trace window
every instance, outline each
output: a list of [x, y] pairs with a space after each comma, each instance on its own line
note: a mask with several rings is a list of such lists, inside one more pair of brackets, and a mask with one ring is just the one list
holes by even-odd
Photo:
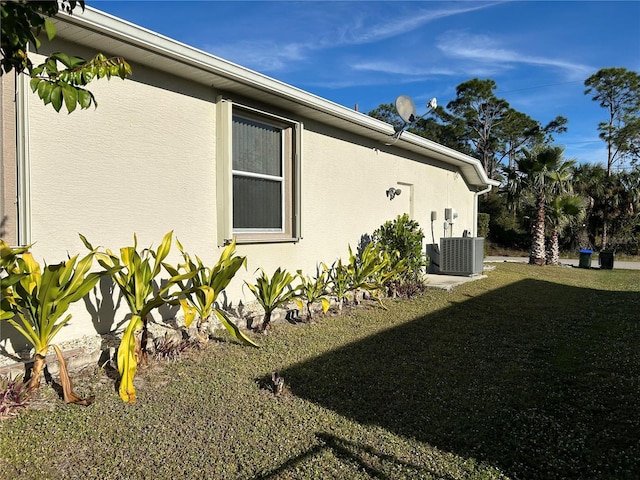
[[299, 158], [301, 123], [245, 107], [234, 105], [229, 108], [230, 101], [219, 105], [223, 115], [218, 115], [219, 122], [228, 122], [230, 129], [223, 124], [218, 124], [219, 137], [218, 158], [218, 206], [222, 221], [218, 223], [222, 234], [222, 243], [228, 242], [234, 236], [238, 242], [254, 243], [261, 242], [294, 241], [299, 238]]

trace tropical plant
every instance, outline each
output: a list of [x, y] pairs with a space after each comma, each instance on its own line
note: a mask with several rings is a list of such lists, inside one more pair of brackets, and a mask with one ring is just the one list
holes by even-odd
[[354, 304], [359, 304], [358, 295], [360, 290], [364, 290], [376, 298], [383, 307], [384, 305], [378, 293], [383, 290], [386, 282], [397, 273], [390, 268], [390, 262], [389, 257], [379, 250], [373, 242], [369, 242], [361, 251], [359, 255], [354, 254], [350, 246], [348, 247], [349, 251], [349, 263], [346, 267], [348, 282], [348, 291], [353, 292], [353, 300]]
[[563, 160], [563, 148], [555, 146], [541, 146], [531, 151], [524, 150], [522, 157], [516, 160], [518, 172], [521, 176], [520, 182], [535, 198], [535, 215], [532, 225], [532, 237], [529, 264], [544, 265], [546, 261], [545, 238], [545, 218], [547, 197], [553, 184], [558, 182], [558, 172], [568, 171], [575, 162]]
[[295, 298], [298, 292], [291, 286], [296, 277], [292, 275], [284, 269], [277, 268], [271, 278], [260, 268], [261, 273], [256, 279], [256, 284], [245, 283], [263, 309], [264, 313], [263, 321], [257, 329], [258, 332], [265, 332], [270, 326], [272, 314], [275, 309], [284, 305]]
[[166, 332], [164, 336], [154, 339], [154, 354], [156, 358], [167, 360], [175, 361], [186, 351], [193, 347], [199, 347], [200, 343], [190, 339], [184, 339], [180, 337], [169, 335]]
[[569, 194], [563, 194], [555, 197], [550, 201], [547, 210], [547, 217], [551, 226], [550, 243], [547, 260], [547, 264], [555, 265], [559, 265], [559, 237], [561, 233], [567, 226], [572, 219], [576, 219], [580, 213], [584, 211], [584, 201], [580, 196]]
[[[29, 385], [30, 390], [39, 388], [43, 371], [46, 364], [46, 356], [54, 337], [72, 319], [70, 314], [62, 318], [71, 304], [81, 299], [94, 288], [101, 276], [117, 272], [119, 268], [113, 265], [105, 271], [89, 273], [96, 252], [92, 249], [90, 253], [78, 261], [78, 254], [65, 262], [54, 265], [41, 266], [25, 248], [13, 249], [0, 239], [0, 249], [3, 253], [2, 268], [2, 299], [0, 303], [0, 318], [9, 322], [34, 348], [34, 362]], [[65, 400], [69, 403], [91, 403], [83, 400], [73, 392], [73, 386], [68, 376], [65, 360], [58, 348], [53, 345], [60, 364], [60, 375]]]
[[329, 269], [325, 264], [323, 267], [327, 273], [327, 280], [330, 291], [336, 298], [336, 301], [339, 311], [342, 311], [344, 301], [349, 290], [349, 279], [348, 266], [343, 264], [341, 259], [336, 260]]
[[299, 291], [296, 301], [301, 311], [305, 309], [307, 322], [313, 319], [313, 312], [312, 307], [314, 303], [320, 302], [324, 313], [327, 312], [330, 306], [330, 301], [327, 297], [328, 291], [328, 275], [326, 269], [321, 270], [318, 266], [315, 277], [303, 276], [301, 270], [297, 271], [301, 283], [298, 289]]
[[0, 376], [0, 420], [12, 417], [17, 416], [20, 411], [28, 405], [31, 399], [31, 394], [22, 374], [18, 374], [15, 378]]
[[[202, 331], [209, 318], [214, 315], [231, 335], [245, 344], [258, 346], [231, 321], [226, 312], [217, 306], [216, 302], [219, 295], [229, 284], [237, 272], [242, 266], [246, 266], [246, 256], [235, 256], [236, 245], [235, 240], [224, 248], [217, 263], [212, 267], [206, 267], [198, 256], [192, 258], [184, 249], [180, 242], [175, 240], [185, 262], [177, 267], [188, 273], [196, 273], [190, 278], [191, 286], [189, 290], [184, 283], [179, 282], [181, 289], [186, 292], [186, 297], [178, 300], [182, 307], [185, 319], [185, 326], [188, 328], [197, 316], [197, 327], [199, 334], [199, 340], [206, 344], [208, 340], [208, 332]], [[180, 275], [179, 271], [170, 266], [165, 264], [165, 268], [172, 276], [176, 277]]]
[[[112, 277], [119, 288], [128, 305], [132, 315], [125, 329], [117, 352], [117, 364], [120, 376], [119, 393], [124, 402], [135, 403], [136, 393], [133, 382], [138, 364], [147, 362], [146, 340], [148, 315], [155, 309], [165, 304], [178, 300], [179, 296], [188, 293], [184, 288], [171, 292], [171, 289], [194, 277], [198, 272], [193, 270], [183, 274], [173, 275], [163, 283], [162, 288], [157, 288], [155, 280], [160, 273], [163, 262], [169, 253], [171, 246], [173, 232], [167, 232], [155, 252], [150, 248], [144, 249], [141, 254], [137, 249], [137, 238], [134, 233], [134, 245], [121, 248], [119, 257], [108, 249], [104, 252], [96, 252], [96, 260], [106, 269], [115, 270]], [[85, 237], [81, 235], [82, 240], [87, 248], [94, 250]]]

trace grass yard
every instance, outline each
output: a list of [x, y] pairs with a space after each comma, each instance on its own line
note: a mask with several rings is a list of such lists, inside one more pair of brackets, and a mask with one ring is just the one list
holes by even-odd
[[[189, 353], [174, 363], [156, 362], [137, 377], [138, 401], [133, 405], [122, 404], [107, 373], [97, 370], [76, 380], [77, 391], [96, 394], [96, 402], [88, 407], [67, 406], [58, 401], [42, 402], [41, 409], [29, 409], [15, 420], [0, 422], [0, 479], [171, 479], [175, 478], [236, 479], [635, 479], [640, 478], [640, 271], [592, 270], [504, 263], [488, 274], [488, 278], [459, 286], [453, 292], [431, 291], [411, 301], [389, 301], [387, 312], [373, 305], [320, 319], [312, 325], [275, 324], [273, 333], [258, 338], [261, 349], [242, 347], [228, 340], [212, 344], [205, 351]], [[279, 370], [287, 382], [284, 392], [277, 397], [265, 387], [272, 371]]]

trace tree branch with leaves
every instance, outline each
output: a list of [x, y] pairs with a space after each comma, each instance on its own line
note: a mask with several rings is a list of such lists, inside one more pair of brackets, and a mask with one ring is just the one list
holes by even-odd
[[90, 60], [60, 52], [51, 53], [42, 64], [34, 65], [29, 55], [29, 47], [34, 48], [36, 52], [41, 46], [40, 36], [44, 29], [49, 42], [56, 36], [56, 28], [50, 18], [56, 16], [60, 10], [70, 15], [79, 6], [83, 11], [86, 3], [80, 0], [48, 1], [19, 1], [0, 1], [1, 45], [0, 76], [13, 71], [31, 77], [30, 87], [46, 105], [51, 104], [58, 113], [64, 104], [69, 113], [73, 112], [79, 105], [81, 109], [87, 109], [92, 105], [97, 106], [97, 102], [93, 94], [84, 87], [95, 79], [117, 77], [124, 79], [132, 74], [131, 66], [121, 57], [107, 57], [100, 52]]

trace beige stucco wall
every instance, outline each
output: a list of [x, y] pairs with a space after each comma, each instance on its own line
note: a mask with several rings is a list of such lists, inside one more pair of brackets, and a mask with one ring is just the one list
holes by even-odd
[[11, 72], [0, 77], [0, 195], [0, 238], [12, 245], [17, 244], [17, 170], [16, 157], [15, 86], [15, 75]]
[[[128, 80], [97, 81], [90, 86], [100, 106], [68, 115], [44, 106], [35, 94], [28, 97], [29, 160], [31, 168], [31, 231], [35, 257], [54, 264], [85, 249], [77, 234], [82, 233], [94, 244], [114, 249], [131, 244], [135, 231], [140, 246], [156, 245], [167, 231], [172, 230], [189, 252], [199, 255], [205, 262], [215, 262], [221, 250], [217, 248], [215, 175], [216, 95], [213, 89], [133, 64], [134, 76]], [[456, 171], [423, 158], [405, 158], [397, 148], [375, 143], [302, 118], [293, 118], [304, 122], [301, 195], [302, 239], [296, 243], [240, 245], [237, 252], [248, 257], [248, 270], [240, 272], [226, 292], [232, 303], [252, 301], [248, 290], [242, 287], [244, 280], [252, 280], [256, 269], [263, 266], [270, 274], [277, 266], [314, 273], [317, 261], [330, 263], [339, 257], [346, 258], [348, 244], [355, 248], [363, 234], [371, 234], [376, 227], [402, 213], [410, 213], [423, 227], [426, 242], [431, 242], [431, 211], [437, 211], [438, 219], [434, 224], [436, 243], [443, 234], [444, 208], [453, 206], [459, 213], [453, 236], [460, 236], [465, 228], [472, 231], [474, 195]], [[108, 331], [126, 320], [127, 310], [124, 303], [114, 312], [118, 294], [108, 292], [108, 281], [93, 295], [72, 307], [73, 320], [59, 335], [57, 341]], [[402, 194], [390, 202], [385, 193], [389, 187], [401, 188]], [[11, 351], [12, 343], [0, 339], [0, 344]], [[169, 260], [178, 261], [176, 248]], [[74, 47], [63, 44], [59, 47], [68, 51]], [[175, 310], [161, 312], [166, 316], [174, 314]]]

